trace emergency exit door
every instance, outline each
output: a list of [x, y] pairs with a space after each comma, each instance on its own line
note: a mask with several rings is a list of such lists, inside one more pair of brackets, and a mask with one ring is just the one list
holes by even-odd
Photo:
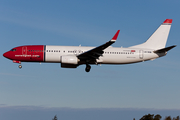
[[27, 47], [22, 47], [22, 53], [23, 55], [27, 55]]
[[143, 50], [139, 50], [139, 58], [142, 59], [143, 59]]

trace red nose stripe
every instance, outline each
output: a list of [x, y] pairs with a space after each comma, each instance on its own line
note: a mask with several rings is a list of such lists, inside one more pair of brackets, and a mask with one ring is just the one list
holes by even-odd
[[44, 60], [44, 45], [30, 45], [28, 46], [21, 46], [13, 48], [14, 49], [16, 50], [14, 51], [9, 51], [3, 54], [3, 56], [7, 58], [15, 61], [28, 62], [43, 62]]

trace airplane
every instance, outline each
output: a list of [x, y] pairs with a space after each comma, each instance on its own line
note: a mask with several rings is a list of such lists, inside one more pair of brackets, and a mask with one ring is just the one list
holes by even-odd
[[169, 47], [165, 47], [171, 26], [172, 22], [172, 19], [166, 19], [159, 27], [150, 37], [147, 41], [141, 44], [133, 46], [127, 48], [119, 47], [112, 47], [111, 45], [116, 42], [120, 30], [118, 30], [112, 39], [104, 44], [101, 45], [97, 47], [93, 47], [73, 46], [62, 46], [40, 45], [27, 45], [16, 47], [7, 52], [4, 53], [3, 56], [11, 60], [15, 63], [20, 63], [19, 68], [22, 68], [21, 62], [36, 62], [61, 63], [61, 68], [76, 68], [81, 65], [85, 64], [86, 66], [85, 71], [88, 72], [90, 71], [91, 67], [90, 65], [97, 64], [95, 65], [102, 64], [127, 64], [141, 62], [149, 60], [153, 60], [155, 59], [166, 55], [168, 51], [177, 46], [175, 45]]

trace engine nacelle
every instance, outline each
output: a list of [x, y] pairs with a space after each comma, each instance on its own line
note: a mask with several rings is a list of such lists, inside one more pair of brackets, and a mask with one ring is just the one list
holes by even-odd
[[64, 64], [70, 64], [77, 65], [79, 60], [76, 56], [61, 56], [61, 63]]

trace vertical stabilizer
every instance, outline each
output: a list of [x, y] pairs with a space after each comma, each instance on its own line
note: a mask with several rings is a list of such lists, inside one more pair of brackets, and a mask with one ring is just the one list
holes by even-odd
[[130, 48], [143, 48], [152, 49], [156, 49], [154, 50], [165, 48], [168, 37], [172, 22], [172, 19], [166, 19], [159, 27], [150, 37], [145, 43], [133, 46]]

